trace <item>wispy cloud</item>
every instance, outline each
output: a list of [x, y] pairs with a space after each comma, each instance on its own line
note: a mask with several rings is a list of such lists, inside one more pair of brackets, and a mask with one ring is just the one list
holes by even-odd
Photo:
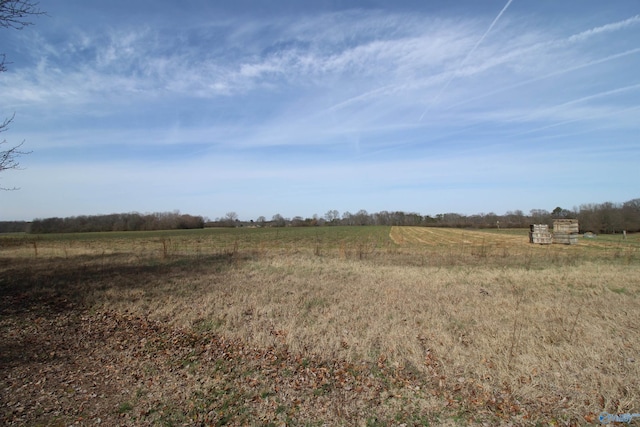
[[[551, 63], [561, 55], [567, 57], [567, 50], [557, 50], [564, 42], [584, 42], [590, 37], [626, 28], [638, 21], [637, 17], [595, 28], [561, 40], [546, 39], [537, 33], [515, 35], [513, 29], [505, 28], [503, 36], [480, 51], [478, 47], [512, 2], [508, 2], [469, 51], [467, 47], [478, 29], [476, 22], [461, 23], [434, 21], [432, 26], [419, 25], [414, 17], [358, 13], [356, 26], [327, 25], [337, 14], [306, 20], [304, 25], [289, 26], [290, 22], [254, 23], [235, 33], [233, 37], [252, 42], [267, 29], [277, 35], [278, 43], [258, 41], [263, 47], [237, 52], [231, 60], [220, 61], [203, 45], [181, 46], [189, 34], [180, 34], [178, 43], [150, 28], [111, 31], [106, 34], [74, 36], [74, 42], [68, 41], [66, 50], [57, 52], [44, 43], [40, 49], [42, 57], [37, 68], [11, 75], [7, 86], [6, 97], [17, 105], [24, 104], [93, 105], [93, 112], [102, 109], [98, 105], [106, 97], [114, 108], [120, 108], [134, 97], [135, 103], [179, 96], [206, 98], [228, 97], [257, 92], [278, 92], [294, 90], [315, 100], [293, 114], [293, 120], [308, 126], [309, 121], [321, 120], [320, 128], [330, 114], [340, 113], [339, 122], [347, 131], [358, 126], [377, 127], [369, 116], [392, 120], [395, 110], [399, 115], [422, 102], [421, 97], [440, 98], [456, 75], [474, 79], [485, 74], [490, 78], [504, 67], [507, 78], [493, 90], [483, 93], [481, 85], [461, 93], [467, 82], [461, 82], [449, 95], [443, 106], [449, 110], [544, 80], [639, 53], [637, 48], [559, 69]], [[535, 59], [530, 56], [542, 50], [542, 55], [536, 55], [538, 67], [549, 64], [544, 74], [529, 79], [524, 73], [519, 80], [517, 72]], [[569, 54], [574, 62], [581, 54], [573, 51]], [[392, 126], [413, 126], [404, 120]], [[340, 17], [344, 21], [355, 17], [351, 13]], [[458, 65], [452, 74], [449, 67], [457, 61]], [[401, 32], [396, 31], [400, 23], [406, 23]], [[472, 62], [468, 59], [477, 51]], [[440, 110], [435, 115], [443, 117]]]

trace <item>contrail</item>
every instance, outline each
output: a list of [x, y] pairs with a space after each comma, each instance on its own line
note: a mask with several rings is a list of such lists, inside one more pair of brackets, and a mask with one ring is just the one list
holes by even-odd
[[[513, 0], [508, 0], [506, 4], [499, 13], [493, 21], [485, 32], [463, 59], [442, 88], [441, 89], [433, 100], [431, 104], [435, 104], [438, 100], [442, 93], [447, 89], [449, 85], [469, 58], [490, 32], [507, 9]], [[428, 107], [421, 115], [419, 120], [421, 121], [428, 110]]]
[[577, 42], [585, 40], [593, 35], [619, 30], [635, 24], [640, 23], [640, 15], [636, 15], [625, 20], [612, 23], [590, 29], [574, 35], [568, 38], [568, 42]]
[[553, 72], [548, 74], [523, 81], [509, 86], [505, 86], [493, 91], [472, 98], [468, 98], [451, 106], [447, 109], [453, 108], [462, 105], [500, 93], [532, 83], [568, 73], [574, 71], [603, 63], [640, 52], [640, 48], [636, 48], [602, 58]]
[[[558, 48], [570, 43], [583, 42], [592, 37], [601, 34], [620, 30], [628, 27], [632, 25], [640, 23], [640, 14], [623, 20], [592, 28], [570, 36], [564, 39], [537, 43], [528, 47], [516, 49], [505, 56], [498, 58], [498, 65], [513, 57], [523, 56], [524, 55], [541, 48]], [[637, 48], [617, 55], [614, 55], [606, 58], [571, 68], [532, 79], [493, 91], [473, 98], [468, 98], [443, 109], [448, 110], [473, 101], [479, 99], [516, 87], [577, 69], [596, 64], [630, 54], [636, 53]]]
[[[504, 59], [521, 56], [541, 48], [554, 48], [561, 47], [569, 43], [583, 42], [594, 36], [609, 32], [617, 31], [640, 23], [640, 15], [636, 15], [624, 20], [610, 23], [583, 31], [572, 35], [564, 39], [542, 42], [523, 48], [519, 48], [500, 58], [498, 64], [505, 62]], [[375, 98], [393, 91], [402, 90], [403, 86], [399, 86], [394, 84], [389, 84], [350, 98], [327, 108], [324, 112], [334, 111], [359, 102], [363, 102], [370, 97]], [[536, 81], [540, 79], [557, 75], [555, 73], [547, 76], [543, 76], [501, 89], [472, 98], [468, 98], [462, 101], [444, 108], [448, 110], [467, 103], [525, 84]], [[461, 64], [462, 67], [468, 58], [476, 49], [492, 29], [511, 1], [502, 10], [498, 16], [493, 22], [489, 28], [476, 44]], [[436, 98], [437, 100], [448, 86], [455, 76], [451, 76]], [[420, 116], [422, 120], [427, 111]], [[574, 70], [574, 68], [567, 70], [570, 71]], [[629, 53], [635, 53], [634, 50]]]
[[[566, 124], [573, 123], [581, 121], [586, 121], [595, 117], [595, 114], [590, 117], [583, 117], [572, 119], [566, 120], [548, 125], [511, 134], [506, 137], [519, 136], [534, 133], [539, 131], [561, 126]], [[600, 118], [612, 116], [640, 109], [640, 106], [634, 106], [619, 110], [617, 110], [599, 116]]]
[[594, 99], [608, 96], [612, 95], [640, 89], [640, 84], [631, 85], [619, 88], [601, 92], [594, 94], [575, 99], [556, 106], [552, 107], [552, 109], [557, 109], [568, 106], [580, 103]]
[[[636, 90], [640, 89], [640, 84], [635, 84], [598, 93], [571, 100], [542, 110], [541, 112], [535, 112], [521, 117], [525, 120], [532, 118], [548, 116], [552, 112], [561, 110], [565, 107], [586, 102], [591, 100]], [[565, 124], [588, 119], [584, 117], [580, 117], [578, 118], [565, 120], [548, 125], [511, 134], [510, 136], [516, 136], [535, 132], [542, 130], [559, 126]], [[632, 106], [632, 107], [611, 112], [602, 116], [604, 117], [640, 108], [640, 106]]]

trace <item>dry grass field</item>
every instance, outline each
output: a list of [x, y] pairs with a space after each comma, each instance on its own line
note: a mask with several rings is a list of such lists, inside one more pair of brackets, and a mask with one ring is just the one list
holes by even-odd
[[526, 230], [479, 231], [410, 227], [321, 227], [269, 229], [212, 229], [188, 231], [27, 236], [0, 236], [0, 419], [3, 425], [270, 425], [331, 426], [494, 425], [533, 426], [598, 425], [598, 413], [640, 412], [640, 236], [600, 236], [571, 245], [529, 245]]

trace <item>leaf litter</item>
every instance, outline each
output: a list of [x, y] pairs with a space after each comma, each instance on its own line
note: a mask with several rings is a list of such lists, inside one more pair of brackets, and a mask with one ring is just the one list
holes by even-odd
[[[178, 329], [133, 313], [121, 313], [114, 311], [62, 310], [46, 318], [39, 315], [2, 316], [2, 386], [0, 418], [4, 425], [243, 425], [251, 424], [294, 425], [316, 422], [320, 425], [356, 425], [374, 420], [403, 421], [406, 426], [436, 420], [452, 411], [466, 413], [473, 407], [481, 418], [491, 419], [510, 418], [523, 412], [507, 395], [492, 395], [462, 379], [449, 380], [441, 374], [436, 356], [430, 351], [424, 361], [430, 375], [390, 364], [381, 355], [375, 363], [359, 364], [336, 360], [328, 361], [289, 353], [284, 347], [251, 348], [238, 339], [229, 339], [212, 333]], [[459, 399], [463, 394], [473, 399]]]

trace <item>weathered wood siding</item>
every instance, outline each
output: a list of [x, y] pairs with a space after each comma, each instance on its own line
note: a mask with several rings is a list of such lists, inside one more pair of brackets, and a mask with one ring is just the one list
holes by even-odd
[[547, 224], [531, 224], [530, 229], [529, 235], [530, 243], [539, 244], [550, 244], [553, 242], [551, 233]]
[[579, 224], [577, 219], [556, 219], [553, 223], [553, 233], [560, 233], [575, 234], [579, 233]]

